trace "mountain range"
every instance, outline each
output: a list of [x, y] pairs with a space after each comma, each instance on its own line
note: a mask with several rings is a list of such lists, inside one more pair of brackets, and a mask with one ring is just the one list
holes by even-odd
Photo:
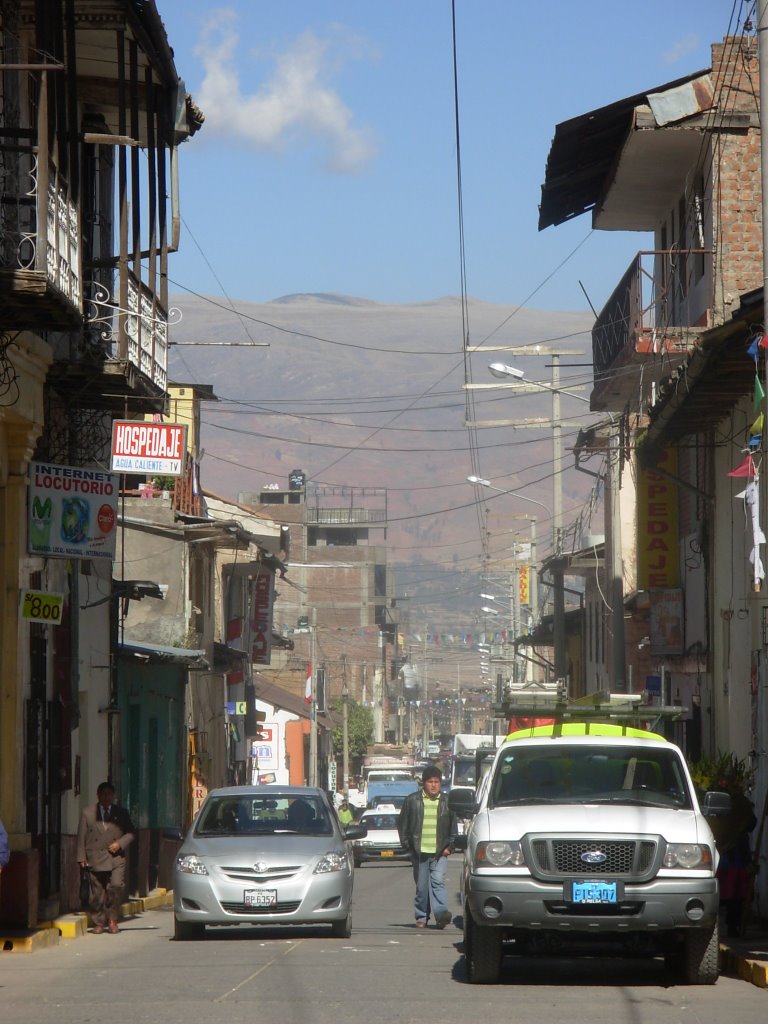
[[[547, 537], [547, 511], [552, 505], [552, 443], [549, 425], [535, 431], [508, 426], [467, 431], [466, 418], [478, 420], [549, 418], [552, 398], [544, 387], [524, 396], [503, 390], [464, 390], [465, 377], [479, 385], [494, 382], [486, 366], [499, 360], [523, 369], [527, 379], [546, 382], [551, 376], [549, 351], [560, 351], [562, 383], [582, 382], [581, 393], [588, 394], [591, 372], [590, 313], [544, 311], [448, 297], [407, 305], [382, 304], [368, 299], [332, 294], [293, 294], [263, 303], [179, 294], [172, 301], [169, 378], [175, 381], [211, 385], [217, 400], [203, 404], [201, 480], [204, 487], [230, 499], [277, 482], [283, 488], [292, 469], [304, 469], [310, 483], [387, 488], [389, 555], [402, 580], [406, 567], [431, 562], [437, 578], [466, 569], [478, 570], [479, 533], [525, 529], [519, 515], [533, 512], [540, 519], [539, 538]], [[569, 470], [568, 446], [580, 423], [591, 420], [583, 405], [563, 398], [563, 510], [581, 506], [593, 481]], [[467, 474], [488, 478], [496, 489], [522, 491], [529, 502], [486, 489], [479, 512]], [[491, 346], [527, 346], [526, 354], [495, 352]], [[465, 358], [463, 342], [486, 349]]]

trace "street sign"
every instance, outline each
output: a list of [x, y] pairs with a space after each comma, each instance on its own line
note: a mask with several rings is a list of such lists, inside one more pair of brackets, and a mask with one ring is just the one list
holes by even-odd
[[21, 593], [21, 616], [23, 620], [57, 625], [61, 624], [61, 619], [64, 599], [63, 594], [51, 593], [24, 589]]
[[235, 702], [226, 702], [226, 710], [228, 714], [233, 715], [245, 716], [246, 712], [246, 701], [239, 701]]

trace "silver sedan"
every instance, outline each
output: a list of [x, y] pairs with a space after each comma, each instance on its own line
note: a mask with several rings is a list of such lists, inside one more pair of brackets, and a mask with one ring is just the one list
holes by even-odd
[[174, 878], [175, 938], [181, 940], [202, 937], [206, 925], [258, 924], [273, 925], [329, 924], [334, 937], [350, 937], [352, 925], [351, 904], [354, 870], [350, 841], [364, 837], [365, 826], [353, 825], [343, 828], [323, 789], [266, 785], [221, 788], [208, 794], [178, 853]]

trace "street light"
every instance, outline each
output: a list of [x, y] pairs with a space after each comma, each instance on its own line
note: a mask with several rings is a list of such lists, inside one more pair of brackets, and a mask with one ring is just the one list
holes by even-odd
[[342, 789], [344, 797], [348, 799], [349, 789], [349, 751], [348, 718], [349, 691], [345, 680], [343, 685], [342, 694], [342, 733], [343, 753], [342, 776]]
[[490, 480], [474, 475], [470, 475], [465, 479], [472, 484], [490, 489], [509, 496], [517, 497], [540, 506], [547, 512], [550, 518], [552, 518], [552, 512], [550, 508], [542, 502], [519, 492], [500, 488], [492, 484]]
[[489, 606], [482, 606], [480, 610], [485, 613], [494, 615], [498, 616], [499, 612]]
[[[609, 541], [610, 584], [613, 636], [612, 644], [614, 684], [618, 692], [624, 691], [626, 687], [624, 620], [623, 569], [621, 555], [621, 520], [619, 504], [620, 471], [619, 431], [615, 416], [610, 412], [606, 412], [610, 422], [609, 461], [607, 479], [608, 520], [611, 528], [606, 531]], [[559, 387], [559, 357], [553, 356], [551, 384], [527, 379], [523, 371], [504, 363], [489, 364], [489, 371], [496, 377], [509, 377], [552, 392], [553, 472], [555, 554], [560, 556], [562, 543], [562, 426], [560, 414], [560, 395], [564, 394], [591, 405], [590, 399]], [[553, 570], [555, 605], [555, 676], [563, 679], [566, 671], [566, 654], [565, 645], [563, 573], [560, 568]]]

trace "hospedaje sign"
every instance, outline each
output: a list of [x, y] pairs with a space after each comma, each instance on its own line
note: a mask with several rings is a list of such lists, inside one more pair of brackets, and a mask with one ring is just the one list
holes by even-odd
[[179, 476], [183, 474], [187, 437], [187, 425], [175, 423], [157, 423], [141, 421], [127, 421], [113, 420], [111, 452], [111, 469], [116, 472], [168, 476]]
[[28, 553], [37, 555], [56, 557], [88, 559], [115, 559], [118, 491], [118, 478], [111, 473], [61, 465], [35, 462], [30, 464], [30, 481], [28, 497]]
[[678, 487], [670, 477], [677, 476], [677, 451], [673, 448], [667, 448], [661, 454], [657, 466], [663, 473], [639, 467], [637, 482], [637, 520], [638, 590], [665, 590], [678, 588], [679, 582], [678, 493]]

